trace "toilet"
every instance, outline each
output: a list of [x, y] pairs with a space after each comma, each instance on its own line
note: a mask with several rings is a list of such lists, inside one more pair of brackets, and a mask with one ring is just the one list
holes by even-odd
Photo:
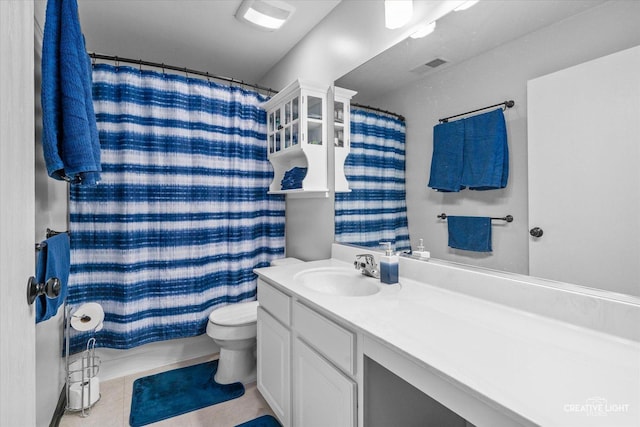
[[[214, 379], [218, 384], [228, 384], [236, 382], [250, 383], [256, 380], [256, 351], [257, 313], [258, 301], [252, 301], [232, 304], [213, 310], [209, 316], [206, 332], [220, 348], [218, 367]], [[303, 262], [295, 258], [284, 258], [270, 262], [272, 267]]]
[[256, 364], [255, 353], [257, 324], [256, 326], [258, 301], [252, 301], [228, 305], [214, 310], [209, 316], [206, 332], [220, 348], [220, 353], [217, 371], [214, 377], [215, 381], [220, 384], [227, 384], [236, 382], [249, 383], [256, 380]]

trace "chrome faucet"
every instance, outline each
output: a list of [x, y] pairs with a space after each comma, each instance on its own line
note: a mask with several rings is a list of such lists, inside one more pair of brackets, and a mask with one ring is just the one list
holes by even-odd
[[356, 260], [354, 261], [354, 265], [356, 269], [361, 270], [362, 274], [368, 276], [376, 278], [380, 278], [380, 275], [374, 256], [370, 254], [360, 254], [356, 256]]

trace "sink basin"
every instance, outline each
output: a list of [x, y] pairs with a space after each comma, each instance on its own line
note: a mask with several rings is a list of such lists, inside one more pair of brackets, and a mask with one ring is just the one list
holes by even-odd
[[355, 297], [356, 296], [368, 296], [378, 293], [380, 290], [379, 280], [362, 274], [358, 270], [336, 267], [325, 267], [301, 271], [294, 276], [294, 280], [298, 281], [305, 287], [314, 291], [330, 295]]

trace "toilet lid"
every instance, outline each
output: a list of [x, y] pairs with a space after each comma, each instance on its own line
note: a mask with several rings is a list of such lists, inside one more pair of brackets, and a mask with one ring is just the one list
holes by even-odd
[[235, 303], [213, 310], [209, 316], [209, 321], [218, 325], [225, 326], [238, 326], [257, 322], [257, 313], [258, 301], [250, 301], [252, 302]]

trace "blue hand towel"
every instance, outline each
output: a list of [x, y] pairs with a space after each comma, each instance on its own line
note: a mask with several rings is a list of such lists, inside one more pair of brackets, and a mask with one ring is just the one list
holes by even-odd
[[487, 190], [505, 188], [507, 184], [509, 166], [506, 126], [502, 109], [498, 109], [493, 111], [464, 119], [464, 128], [465, 136], [463, 162], [464, 163], [461, 184], [472, 190]]
[[47, 4], [42, 53], [42, 87], [41, 94], [43, 118], [43, 134], [42, 141], [44, 156], [49, 176], [56, 179], [69, 179], [73, 183], [93, 185], [99, 181], [101, 168], [99, 139], [92, 99], [91, 64], [90, 59], [86, 52], [84, 38], [81, 31], [76, 0], [49, 0]]
[[307, 168], [301, 167], [293, 167], [293, 168], [285, 172], [283, 179], [281, 181], [281, 189], [284, 190], [297, 189], [302, 188], [302, 182], [305, 177], [307, 172]]
[[472, 251], [485, 252], [492, 252], [491, 241], [491, 218], [487, 217], [447, 216], [449, 238], [448, 242], [448, 246], [452, 248]]
[[428, 186], [438, 191], [449, 192], [458, 192], [465, 187], [461, 185], [462, 180], [463, 166], [464, 132], [464, 124], [461, 120], [439, 124], [434, 126], [433, 137], [433, 150], [429, 182]]
[[39, 295], [36, 299], [36, 323], [43, 321], [55, 316], [60, 306], [64, 304], [67, 292], [67, 285], [70, 268], [70, 245], [68, 233], [63, 233], [54, 236], [41, 243], [36, 268], [36, 278], [39, 283], [44, 283], [50, 278], [55, 277], [59, 279], [61, 287], [59, 296], [51, 300], [44, 295]]

